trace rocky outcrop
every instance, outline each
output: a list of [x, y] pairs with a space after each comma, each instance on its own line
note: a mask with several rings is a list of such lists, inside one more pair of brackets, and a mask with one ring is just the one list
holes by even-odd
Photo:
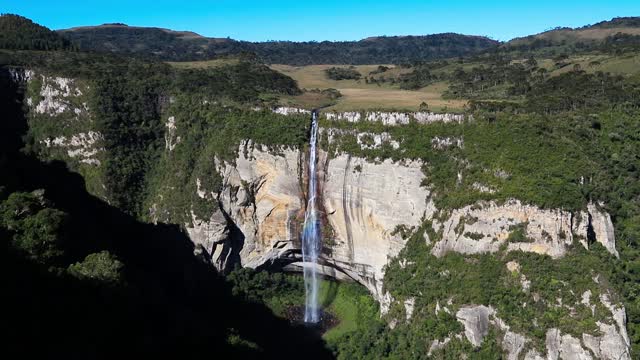
[[44, 149], [54, 150], [55, 155], [64, 154], [63, 160], [76, 159], [82, 164], [97, 166], [101, 164], [100, 153], [104, 152], [104, 136], [93, 128], [89, 108], [83, 97], [89, 87], [81, 84], [76, 79], [53, 76], [37, 73], [31, 70], [23, 70], [11, 69], [11, 75], [14, 81], [23, 82], [26, 86], [26, 103], [30, 110], [29, 114], [33, 125], [38, 122], [46, 123], [46, 129], [56, 129], [50, 133], [35, 132], [35, 141], [42, 145]]
[[[283, 115], [304, 114], [311, 114], [311, 111], [304, 109], [289, 107], [278, 107], [272, 110], [275, 113]], [[260, 108], [256, 108], [257, 111], [261, 110]]]
[[462, 138], [458, 137], [442, 137], [436, 136], [431, 139], [432, 148], [438, 150], [443, 150], [454, 147], [461, 148], [464, 146], [464, 142]]
[[413, 121], [420, 124], [427, 124], [435, 122], [441, 122], [448, 123], [453, 122], [460, 123], [465, 120], [465, 115], [461, 114], [454, 114], [448, 113], [440, 114], [428, 112], [415, 112], [411, 113], [397, 112], [367, 112], [363, 113], [359, 112], [325, 112], [320, 115], [328, 120], [337, 121], [345, 121], [355, 123], [363, 121], [372, 122], [379, 122], [387, 126], [406, 125]]
[[562, 335], [558, 329], [551, 329], [547, 331], [545, 344], [547, 351], [547, 359], [554, 360], [560, 359], [567, 360], [590, 360], [592, 357], [587, 350], [583, 349], [581, 346], [580, 340], [575, 338], [568, 334]]
[[72, 111], [79, 115], [83, 111], [88, 111], [86, 105], [82, 108], [73, 105], [72, 98], [76, 98], [84, 94], [74, 79], [61, 77], [49, 77], [41, 74], [39, 80], [43, 83], [39, 95], [39, 99], [28, 98], [27, 103], [33, 106], [35, 113], [42, 114], [46, 114], [50, 116], [54, 116], [68, 111]]
[[170, 116], [165, 124], [166, 129], [165, 136], [165, 148], [169, 151], [173, 151], [177, 145], [181, 142], [181, 137], [176, 135], [177, 131], [177, 128], [174, 116]]
[[492, 308], [484, 306], [471, 306], [460, 308], [456, 314], [456, 318], [463, 323], [465, 330], [465, 335], [468, 340], [473, 346], [478, 347], [480, 346], [484, 338], [488, 334], [489, 328], [489, 316], [495, 314], [495, 312]]
[[29, 69], [13, 68], [8, 68], [7, 71], [8, 74], [10, 79], [13, 83], [26, 83], [31, 80], [34, 76], [35, 75], [34, 71]]
[[588, 349], [594, 354], [596, 358], [609, 360], [626, 359], [630, 359], [629, 350], [629, 345], [621, 335], [615, 325], [606, 324], [601, 322], [597, 322], [598, 327], [601, 334], [600, 336], [596, 336], [588, 334], [583, 334], [583, 342]]
[[[238, 260], [242, 266], [256, 267], [279, 258], [286, 252], [300, 248], [294, 243], [297, 239], [297, 217], [302, 209], [302, 194], [299, 180], [300, 168], [299, 151], [287, 148], [278, 149], [276, 154], [261, 146], [247, 141], [241, 145], [234, 163], [217, 161], [219, 173], [223, 176], [223, 189], [220, 194], [214, 194], [219, 204], [220, 214], [206, 222], [188, 228], [190, 233], [197, 233], [199, 229], [211, 229], [216, 231], [199, 231], [203, 235], [193, 239], [196, 243], [209, 248], [214, 262], [220, 268], [225, 268], [231, 258]], [[229, 233], [227, 241], [222, 241], [225, 232]], [[212, 249], [211, 244], [217, 245]]]
[[[453, 211], [443, 220], [433, 219], [433, 229], [437, 232], [442, 231], [442, 239], [433, 246], [432, 253], [437, 256], [441, 256], [450, 251], [469, 254], [496, 252], [505, 244], [509, 251], [518, 250], [545, 254], [555, 258], [563, 256], [576, 237], [585, 241], [595, 233], [595, 240], [616, 256], [613, 228], [608, 214], [603, 213], [591, 204], [587, 212], [573, 213], [557, 209], [541, 209], [537, 207], [523, 204], [516, 200], [511, 200], [501, 204], [494, 202], [482, 202]], [[513, 241], [507, 241], [511, 234], [519, 230], [524, 237]], [[582, 240], [583, 245], [587, 247], [587, 242]]]
[[361, 133], [357, 133], [356, 140], [361, 149], [366, 150], [378, 149], [385, 145], [390, 145], [393, 149], [397, 149], [401, 146], [399, 142], [391, 138], [390, 134], [385, 132], [381, 133], [373, 133], [363, 132]]
[[[524, 359], [535, 360], [549, 359], [556, 360], [586, 360], [595, 358], [602, 359], [631, 359], [629, 352], [630, 345], [625, 342], [624, 335], [618, 331], [615, 326], [597, 322], [601, 335], [597, 336], [583, 333], [583, 341], [569, 334], [563, 334], [556, 328], [546, 330], [545, 345], [546, 356], [544, 358], [535, 348], [528, 351], [524, 354]], [[510, 326], [497, 316], [496, 312], [491, 306], [477, 305], [461, 307], [456, 314], [456, 319], [464, 325], [464, 337], [475, 347], [480, 347], [490, 328], [494, 327], [499, 333], [498, 341], [510, 360], [517, 360], [524, 352], [531, 340], [521, 334], [511, 331]], [[441, 341], [437, 340], [432, 343], [430, 351], [445, 347], [451, 338], [447, 338]]]
[[589, 224], [597, 241], [603, 245], [608, 251], [618, 257], [619, 255], [615, 246], [615, 242], [614, 227], [610, 215], [607, 213], [599, 211], [595, 204], [591, 203], [588, 207]]
[[191, 224], [186, 224], [187, 231], [190, 238], [194, 243], [208, 254], [216, 268], [223, 270], [233, 261], [230, 257], [232, 253], [233, 244], [230, 241], [230, 231], [228, 222], [221, 210], [217, 209], [208, 220], [200, 220], [192, 211], [191, 216], [192, 221]]
[[99, 166], [101, 163], [98, 157], [99, 153], [104, 151], [102, 145], [104, 138], [100, 132], [90, 131], [86, 133], [80, 133], [70, 136], [72, 137], [60, 136], [39, 141], [48, 148], [60, 148], [64, 149], [70, 158], [77, 158], [82, 163]]
[[483, 340], [489, 331], [490, 327], [496, 328], [501, 335], [499, 342], [506, 353], [509, 360], [515, 360], [519, 359], [521, 354], [530, 340], [520, 334], [511, 331], [509, 326], [502, 320], [496, 316], [496, 312], [493, 308], [482, 305], [464, 306], [459, 309], [456, 314], [456, 319], [464, 325], [464, 335], [469, 342], [475, 347], [481, 346]]

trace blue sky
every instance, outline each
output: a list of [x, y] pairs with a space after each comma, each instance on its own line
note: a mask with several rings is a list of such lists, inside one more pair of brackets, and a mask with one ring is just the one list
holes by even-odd
[[0, 0], [0, 13], [17, 13], [53, 29], [116, 22], [139, 26], [153, 26], [194, 31], [206, 36], [223, 37], [253, 41], [280, 40], [356, 40], [375, 35], [414, 35], [450, 32], [489, 36], [500, 41], [540, 32], [556, 26], [580, 26], [619, 16], [640, 16], [640, 0], [615, 0], [595, 1], [589, 0], [521, 1], [517, 0], [483, 1], [464, 0], [412, 1], [375, 0], [363, 1], [335, 0], [313, 1], [279, 1], [183, 0], [100, 0]]

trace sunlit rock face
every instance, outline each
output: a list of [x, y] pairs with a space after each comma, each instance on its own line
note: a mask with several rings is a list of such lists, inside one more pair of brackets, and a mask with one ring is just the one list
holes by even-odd
[[361, 158], [342, 155], [327, 160], [325, 153], [322, 195], [327, 221], [333, 232], [329, 247], [330, 255], [327, 260], [344, 270], [366, 286], [379, 299], [383, 298], [382, 289], [383, 268], [393, 256], [397, 255], [406, 243], [394, 230], [402, 225], [408, 228], [419, 226], [423, 218], [432, 216], [435, 209], [428, 198], [430, 192], [420, 184], [425, 177], [421, 169], [423, 163], [416, 161], [393, 162], [388, 159], [380, 163], [371, 163]]
[[223, 187], [221, 192], [216, 195], [220, 210], [207, 221], [200, 221], [186, 228], [196, 244], [203, 246], [212, 257], [213, 262], [221, 269], [227, 268], [234, 261], [238, 261], [241, 265], [254, 268], [279, 258], [285, 253], [297, 247], [296, 219], [303, 207], [303, 199], [300, 183], [300, 154], [297, 150], [286, 148], [270, 151], [265, 147], [246, 142], [241, 145], [234, 163], [217, 161], [219, 171], [223, 178]]
[[[377, 164], [345, 155], [329, 159], [321, 152], [320, 188], [325, 221], [325, 250], [321, 258], [323, 265], [320, 271], [329, 274], [335, 270], [366, 285], [377, 298], [382, 297], [383, 266], [404, 247], [406, 241], [393, 231], [400, 225], [411, 227], [419, 226], [423, 217], [432, 215], [435, 207], [427, 200], [429, 191], [419, 185], [424, 178], [420, 162], [409, 161], [398, 163], [387, 161]], [[270, 151], [264, 147], [245, 143], [241, 146], [235, 163], [219, 163], [219, 169], [223, 177], [223, 189], [218, 196], [220, 211], [207, 220], [194, 219], [187, 229], [193, 241], [204, 248], [211, 255], [213, 263], [221, 269], [227, 268], [233, 259], [238, 259], [243, 266], [258, 267], [288, 256], [299, 263], [299, 233], [304, 203], [302, 165], [301, 155], [297, 150], [285, 149]]]
[[[603, 245], [608, 251], [617, 256], [613, 226], [609, 215], [601, 211], [593, 204], [589, 205], [587, 212], [574, 213], [557, 209], [541, 209], [537, 207], [523, 204], [517, 200], [511, 200], [501, 204], [494, 202], [482, 202], [453, 211], [444, 221], [434, 219], [433, 228], [436, 232], [442, 231], [442, 238], [433, 246], [432, 253], [437, 256], [442, 256], [450, 251], [466, 254], [473, 254], [495, 252], [506, 243], [508, 251], [518, 250], [548, 255], [557, 258], [564, 256], [574, 241], [578, 240], [587, 248], [587, 239], [592, 238]], [[526, 239], [515, 241], [507, 241], [511, 234], [520, 228]]]
[[76, 158], [82, 163], [98, 166], [102, 164], [97, 157], [99, 153], [104, 151], [104, 149], [101, 145], [105, 139], [101, 133], [92, 131], [78, 133], [69, 137], [64, 136], [60, 136], [52, 138], [46, 138], [39, 142], [48, 148], [59, 148], [65, 150], [69, 158]]
[[66, 131], [66, 135], [37, 132], [35, 140], [45, 148], [53, 150], [60, 150], [70, 159], [74, 159], [83, 164], [97, 166], [101, 164], [100, 153], [104, 152], [104, 135], [94, 130], [91, 114], [84, 95], [90, 88], [85, 85], [80, 85], [77, 79], [53, 76], [37, 73], [33, 70], [15, 69], [10, 69], [9, 73], [13, 81], [21, 83], [31, 91], [27, 91], [25, 101], [31, 117], [38, 117], [37, 122], [47, 122], [49, 127], [53, 124], [55, 129], [60, 132]]

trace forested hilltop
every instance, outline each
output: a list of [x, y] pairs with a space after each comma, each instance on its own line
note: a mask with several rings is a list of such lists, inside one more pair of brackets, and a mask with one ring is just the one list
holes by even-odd
[[358, 41], [330, 42], [331, 41], [313, 42], [271, 41], [267, 42], [249, 42], [223, 38], [208, 38], [192, 33], [179, 32], [157, 28], [130, 27], [122, 24], [109, 24], [98, 26], [74, 28], [57, 32], [76, 43], [81, 49], [86, 50], [118, 53], [168, 61], [183, 61], [206, 60], [219, 56], [244, 52], [254, 52], [263, 62], [270, 63], [299, 65], [318, 64], [362, 64], [395, 63], [463, 56], [496, 46], [499, 42], [483, 37], [448, 33], [420, 36], [393, 36], [373, 37]]
[[37, 50], [68, 50], [73, 48], [70, 40], [44, 27], [37, 24], [26, 18], [20, 16], [8, 14], [0, 15], [0, 49]]

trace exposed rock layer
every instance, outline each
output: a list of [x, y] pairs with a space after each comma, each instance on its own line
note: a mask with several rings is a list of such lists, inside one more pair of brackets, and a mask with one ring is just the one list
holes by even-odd
[[[554, 258], [563, 257], [576, 238], [586, 247], [592, 231], [595, 236], [594, 240], [602, 244], [608, 251], [617, 256], [613, 226], [609, 215], [600, 211], [595, 205], [591, 204], [586, 212], [573, 213], [557, 209], [541, 209], [537, 207], [523, 204], [515, 199], [502, 204], [494, 202], [482, 202], [453, 211], [445, 220], [434, 219], [433, 227], [436, 232], [442, 231], [442, 239], [433, 246], [432, 253], [437, 256], [441, 256], [450, 251], [468, 254], [495, 252], [506, 243], [508, 251], [517, 250], [549, 255]], [[526, 238], [516, 241], [508, 241], [511, 234], [519, 229]]]

